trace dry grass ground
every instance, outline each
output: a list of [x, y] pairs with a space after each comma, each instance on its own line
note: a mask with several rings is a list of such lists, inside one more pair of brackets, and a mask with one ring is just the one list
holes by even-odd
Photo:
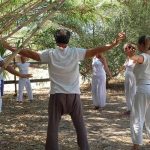
[[[48, 117], [47, 118], [48, 94], [48, 89], [34, 91], [34, 102], [30, 103], [26, 96], [23, 104], [21, 104], [16, 102], [12, 92], [7, 92], [3, 99], [3, 111], [0, 115], [0, 150], [44, 150], [44, 146], [46, 138], [47, 123]], [[90, 148], [92, 150], [130, 150], [131, 145], [130, 134], [129, 122], [129, 118], [120, 116], [120, 114], [126, 110], [126, 106], [124, 96], [123, 88], [112, 86], [107, 91], [107, 105], [103, 111], [93, 110], [93, 106], [91, 97], [91, 93], [89, 88], [83, 87], [82, 90], [81, 99], [83, 103], [85, 123], [88, 131], [88, 136]], [[59, 132], [59, 142], [61, 150], [78, 150], [75, 131], [72, 124], [71, 120], [69, 116], [63, 116], [60, 123]], [[144, 150], [150, 150], [150, 145], [148, 145], [148, 141], [146, 140], [146, 136], [144, 133], [144, 144], [142, 148]]]

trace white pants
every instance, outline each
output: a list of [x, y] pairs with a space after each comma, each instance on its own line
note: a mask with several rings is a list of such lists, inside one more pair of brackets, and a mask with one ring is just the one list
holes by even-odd
[[129, 72], [125, 73], [125, 99], [126, 97], [127, 110], [130, 111], [132, 106], [132, 104], [136, 91], [136, 83], [135, 78], [133, 72]]
[[134, 144], [139, 144], [139, 145], [143, 143], [143, 129], [144, 123], [145, 121], [145, 125], [148, 135], [150, 135], [150, 94], [140, 93], [137, 92], [135, 96], [135, 100], [134, 98], [132, 108], [130, 120], [131, 135], [132, 141]]
[[104, 107], [106, 104], [106, 75], [101, 75], [103, 76], [93, 76], [92, 79], [92, 97], [94, 106]]
[[24, 100], [23, 99], [23, 90], [25, 86], [27, 93], [29, 100], [32, 100], [33, 98], [32, 90], [30, 80], [29, 79], [21, 78], [19, 80], [19, 85], [18, 96], [17, 100], [20, 101]]

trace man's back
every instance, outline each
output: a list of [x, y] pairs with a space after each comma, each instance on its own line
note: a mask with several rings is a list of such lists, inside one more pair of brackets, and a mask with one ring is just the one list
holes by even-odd
[[58, 93], [74, 93], [78, 94], [80, 93], [79, 84], [79, 61], [84, 59], [84, 58], [86, 51], [85, 49], [77, 48], [72, 48], [66, 47], [64, 50], [58, 47], [55, 49], [51, 49], [44, 52], [40, 55], [42, 63], [43, 62], [47, 62], [48, 64], [50, 77], [51, 83], [51, 94]]

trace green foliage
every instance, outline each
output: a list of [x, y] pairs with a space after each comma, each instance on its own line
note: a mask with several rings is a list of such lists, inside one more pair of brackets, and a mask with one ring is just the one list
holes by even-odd
[[3, 47], [0, 43], [0, 56], [3, 56], [6, 50], [7, 49], [3, 48]]
[[[95, 1], [93, 4], [92, 1], [87, 1], [84, 3], [75, 3], [75, 1], [70, 1], [67, 3], [65, 3], [65, 6], [61, 8], [61, 10], [52, 19], [53, 23], [56, 22], [54, 23], [58, 26], [52, 27], [44, 31], [36, 37], [36, 41], [35, 39], [36, 44], [39, 44], [42, 49], [54, 46], [53, 39], [53, 35], [51, 31], [52, 30], [60, 26], [64, 26], [66, 28], [70, 29], [73, 33], [70, 43], [71, 46], [87, 48], [90, 48], [105, 44], [106, 43], [112, 41], [118, 32], [120, 31], [117, 27], [113, 29], [114, 30], [110, 29], [110, 25], [113, 21], [112, 20], [113, 16], [110, 12], [115, 10], [117, 6], [118, 5], [110, 3], [103, 1], [104, 2]], [[119, 72], [116, 72], [116, 71], [123, 59], [122, 59], [124, 55], [123, 55], [122, 51], [118, 49], [119, 55], [118, 54], [115, 50], [110, 54], [107, 55], [109, 62], [110, 67], [114, 75], [115, 75]], [[80, 70], [81, 74], [84, 79], [90, 79], [91, 77], [91, 59], [90, 59], [82, 62], [81, 62], [80, 66]], [[116, 55], [117, 53], [118, 59], [116, 59], [112, 58], [117, 56]], [[116, 29], [119, 30], [119, 31], [116, 31]]]
[[54, 39], [53, 35], [55, 30], [53, 29], [55, 28], [50, 28], [46, 29], [45, 31], [43, 31], [34, 37], [34, 41], [33, 44], [37, 45], [37, 49], [41, 49], [50, 48], [55, 46]]
[[[113, 40], [120, 31], [126, 32], [127, 38], [125, 41], [116, 48], [106, 53], [105, 54], [108, 60], [110, 69], [115, 77], [119, 72], [119, 68], [123, 65], [125, 58], [124, 54], [122, 50], [123, 44], [127, 42], [132, 42], [136, 43], [139, 36], [145, 34], [150, 34], [150, 17], [149, 13], [150, 7], [150, 1], [132, 0], [100, 0], [102, 1], [96, 0], [66, 0], [63, 6], [53, 14], [53, 16], [48, 20], [46, 25], [39, 31], [32, 41], [33, 46], [39, 49], [43, 49], [55, 46], [55, 42], [53, 36], [54, 30], [58, 28], [65, 28], [69, 29], [72, 33], [72, 37], [70, 42], [70, 46], [74, 46], [78, 47], [89, 48], [95, 47], [109, 43]], [[80, 67], [80, 71], [84, 78], [90, 78], [91, 74], [91, 59], [81, 62]], [[27, 2], [32, 3], [27, 0], [12, 0], [8, 7], [1, 9], [2, 15], [13, 10], [18, 7]], [[33, 23], [26, 26], [27, 30], [22, 30], [27, 34], [21, 33], [24, 37], [28, 35], [28, 31], [32, 31], [37, 22], [41, 22], [42, 17], [46, 15], [44, 14], [35, 19]], [[23, 22], [29, 18], [29, 14], [25, 14], [24, 16], [20, 18], [17, 22], [12, 28], [17, 24], [17, 25]], [[50, 3], [55, 2], [52, 0], [46, 1]], [[49, 10], [48, 13], [52, 13], [52, 10]], [[40, 6], [45, 8], [45, 5]]]

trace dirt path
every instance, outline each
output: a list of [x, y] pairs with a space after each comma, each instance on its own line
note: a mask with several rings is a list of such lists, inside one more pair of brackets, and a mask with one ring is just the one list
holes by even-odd
[[[27, 98], [25, 98], [25, 102], [22, 104], [16, 102], [11, 92], [6, 94], [4, 98], [4, 102], [3, 113], [0, 114], [0, 150], [44, 150], [44, 146], [45, 142], [47, 125], [47, 117], [48, 95], [48, 90], [46, 89], [42, 91], [34, 91], [34, 95], [35, 101], [32, 103], [28, 102]], [[123, 90], [107, 90], [108, 94], [107, 103], [108, 103], [105, 109], [101, 112], [93, 110], [93, 106], [91, 98], [91, 93], [87, 88], [82, 90], [81, 98], [83, 103], [84, 111], [84, 116], [86, 125], [88, 132], [88, 137], [91, 150], [130, 150], [131, 144], [130, 137], [129, 118], [125, 117], [120, 117], [120, 113], [126, 111], [126, 105], [124, 99], [124, 95]], [[74, 129], [71, 120], [69, 116], [63, 116], [60, 125], [59, 132], [60, 150], [78, 150], [77, 146], [75, 130]], [[148, 142], [144, 139], [144, 143], [143, 150], [150, 150], [150, 145], [149, 147]], [[144, 138], [146, 136], [144, 133]]]

